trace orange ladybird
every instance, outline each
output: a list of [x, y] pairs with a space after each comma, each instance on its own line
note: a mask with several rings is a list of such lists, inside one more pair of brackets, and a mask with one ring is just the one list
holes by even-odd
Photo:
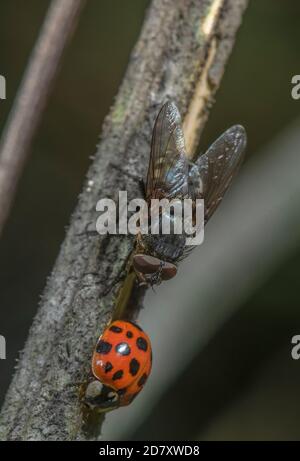
[[146, 333], [137, 325], [131, 322], [118, 320], [111, 323], [98, 340], [92, 359], [92, 371], [96, 381], [89, 384], [86, 394], [86, 400], [89, 405], [105, 411], [130, 404], [143, 387], [151, 371], [152, 359], [152, 353], [150, 340]]

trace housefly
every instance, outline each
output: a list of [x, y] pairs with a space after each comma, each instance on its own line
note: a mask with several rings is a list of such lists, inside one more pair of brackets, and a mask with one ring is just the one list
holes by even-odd
[[[145, 191], [146, 201], [151, 207], [151, 199], [183, 200], [188, 197], [194, 201], [198, 198], [204, 200], [204, 224], [206, 224], [217, 208], [231, 183], [243, 160], [246, 144], [246, 131], [241, 125], [234, 125], [222, 134], [194, 164], [187, 158], [180, 114], [178, 109], [174, 102], [167, 102], [162, 107], [155, 122], [152, 137], [151, 150]], [[149, 228], [148, 234], [138, 234], [135, 252], [133, 259], [133, 266], [140, 282], [152, 285], [159, 284], [163, 280], [168, 280], [176, 275], [178, 262], [188, 253], [190, 248], [186, 246], [186, 235], [173, 233], [164, 235], [160, 232], [156, 234], [151, 233]]]

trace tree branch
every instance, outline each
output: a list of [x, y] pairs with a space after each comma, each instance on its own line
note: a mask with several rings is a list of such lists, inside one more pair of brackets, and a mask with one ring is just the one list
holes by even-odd
[[7, 218], [16, 192], [17, 185], [25, 164], [29, 151], [30, 144], [36, 131], [44, 109], [62, 57], [63, 51], [71, 36], [79, 16], [85, 0], [53, 0], [51, 4], [19, 90], [1, 140], [0, 149], [0, 236]]
[[[168, 98], [174, 99], [184, 115], [188, 147], [194, 147], [205, 122], [215, 92], [220, 82], [247, 0], [153, 0], [145, 20], [140, 37], [132, 53], [128, 68], [114, 105], [104, 123], [101, 141], [94, 161], [89, 170], [86, 183], [53, 271], [48, 283], [13, 380], [7, 395], [0, 419], [0, 438], [7, 440], [56, 440], [87, 439], [83, 425], [82, 410], [79, 399], [79, 383], [85, 381], [89, 372], [91, 356], [97, 337], [115, 314], [116, 301], [122, 282], [118, 281], [124, 272], [127, 260], [133, 248], [134, 240], [126, 236], [100, 236], [95, 233], [96, 212], [95, 205], [102, 196], [117, 199], [118, 190], [127, 190], [129, 199], [140, 195], [136, 177], [145, 176], [149, 155], [149, 147], [154, 119], [161, 105]], [[143, 293], [135, 291], [128, 298], [130, 316], [134, 317], [142, 303]]]

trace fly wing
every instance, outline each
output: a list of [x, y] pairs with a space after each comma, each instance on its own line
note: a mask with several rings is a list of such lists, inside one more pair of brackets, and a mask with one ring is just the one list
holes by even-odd
[[147, 200], [154, 198], [166, 198], [170, 199], [175, 198], [184, 198], [188, 196], [188, 178], [189, 166], [185, 151], [184, 140], [181, 124], [181, 119], [179, 111], [174, 102], [167, 102], [162, 107], [157, 117], [153, 131], [150, 157], [146, 187], [146, 196]]
[[[190, 179], [193, 191], [190, 191], [190, 195], [204, 199], [204, 218], [206, 223], [213, 214], [223, 198], [234, 177], [238, 171], [243, 160], [247, 140], [245, 129], [240, 125], [235, 125], [223, 133], [197, 161], [195, 165], [190, 170]], [[199, 175], [195, 181], [195, 169]]]

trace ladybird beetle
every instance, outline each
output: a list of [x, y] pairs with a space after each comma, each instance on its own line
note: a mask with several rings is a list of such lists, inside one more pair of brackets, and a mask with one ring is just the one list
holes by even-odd
[[151, 371], [152, 359], [152, 352], [150, 340], [146, 333], [137, 325], [131, 322], [118, 320], [110, 324], [98, 340], [92, 359], [92, 373], [96, 379], [89, 384], [86, 390], [86, 402], [91, 408], [96, 408], [100, 411], [107, 411], [130, 404], [143, 387]]

